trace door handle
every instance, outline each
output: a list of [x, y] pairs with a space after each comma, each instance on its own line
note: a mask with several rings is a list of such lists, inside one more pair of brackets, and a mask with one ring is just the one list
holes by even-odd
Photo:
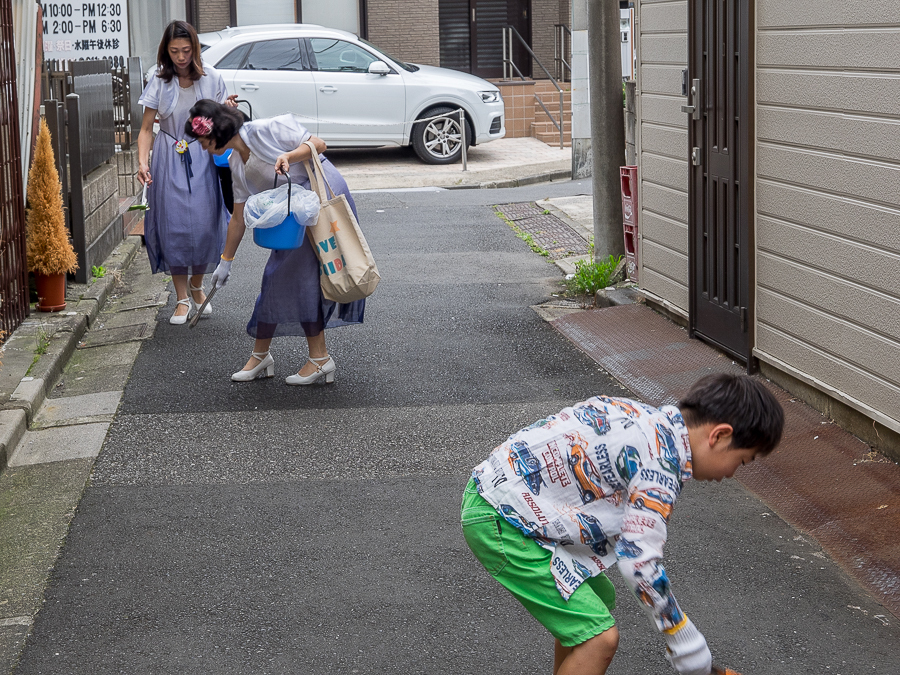
[[247, 83], [249, 84], [244, 84], [240, 86], [241, 89], [247, 91], [255, 91], [259, 89], [258, 85], [253, 84], [251, 83]]
[[320, 87], [320, 91], [324, 93], [335, 93], [337, 90], [337, 88], [330, 85]]
[[699, 79], [693, 79], [689, 95], [692, 104], [681, 106], [681, 111], [684, 113], [690, 114], [693, 120], [700, 120], [700, 112], [699, 108], [701, 87]]

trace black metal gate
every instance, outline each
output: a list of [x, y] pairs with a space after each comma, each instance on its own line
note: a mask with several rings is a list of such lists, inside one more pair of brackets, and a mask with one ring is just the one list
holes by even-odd
[[0, 0], [0, 35], [2, 39], [0, 46], [0, 304], [0, 329], [7, 335], [13, 331], [28, 314], [27, 270], [25, 252], [25, 221], [21, 159], [19, 116], [16, 82], [16, 65], [11, 0]]
[[690, 326], [692, 334], [714, 344], [744, 361], [749, 362], [752, 334], [751, 297], [752, 157], [751, 58], [752, 0], [690, 0], [689, 5], [689, 58], [688, 83], [689, 146], [691, 165], [689, 184], [690, 198], [689, 230], [690, 248]]

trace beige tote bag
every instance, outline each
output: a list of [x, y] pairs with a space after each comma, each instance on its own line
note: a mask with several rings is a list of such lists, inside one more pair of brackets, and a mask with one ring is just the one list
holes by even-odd
[[310, 141], [305, 141], [312, 153], [312, 161], [305, 160], [304, 164], [309, 176], [311, 190], [317, 193], [321, 203], [320, 212], [316, 224], [307, 229], [320, 264], [320, 281], [323, 294], [326, 299], [340, 303], [347, 303], [362, 299], [372, 294], [380, 281], [380, 276], [369, 247], [345, 196], [335, 194], [324, 175], [324, 170], [315, 147]]

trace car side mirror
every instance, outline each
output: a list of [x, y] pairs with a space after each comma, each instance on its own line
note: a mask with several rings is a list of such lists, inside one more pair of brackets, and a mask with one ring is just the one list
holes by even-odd
[[376, 60], [369, 64], [368, 69], [368, 73], [373, 74], [384, 76], [388, 75], [391, 71], [391, 68], [384, 62], [380, 60]]

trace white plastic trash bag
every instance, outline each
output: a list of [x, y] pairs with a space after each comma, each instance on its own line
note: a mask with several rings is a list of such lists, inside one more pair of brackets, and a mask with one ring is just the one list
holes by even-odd
[[[259, 193], [250, 197], [245, 204], [244, 213], [244, 221], [247, 228], [265, 229], [279, 225], [286, 219], [288, 211], [288, 183], [279, 187]], [[290, 187], [291, 197], [291, 213], [296, 221], [300, 226], [305, 227], [315, 224], [319, 213], [320, 203], [317, 194], [293, 182]]]

